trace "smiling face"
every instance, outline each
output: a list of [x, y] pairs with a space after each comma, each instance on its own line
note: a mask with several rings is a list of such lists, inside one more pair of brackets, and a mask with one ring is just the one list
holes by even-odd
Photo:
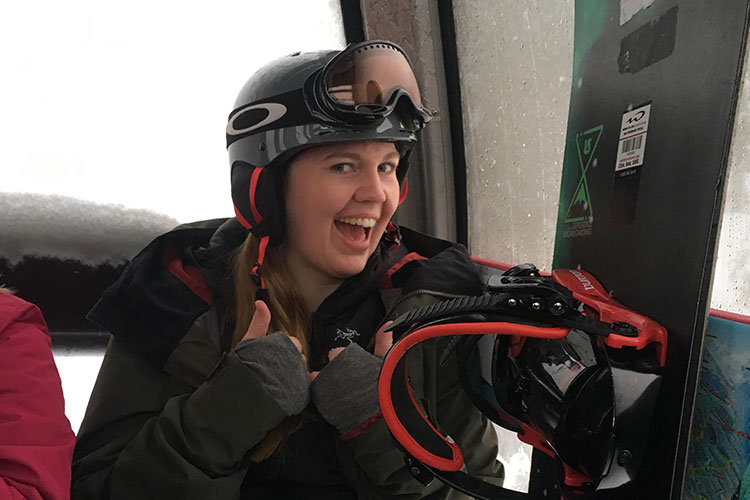
[[388, 223], [397, 208], [400, 189], [396, 175], [399, 155], [393, 143], [369, 141], [334, 143], [303, 151], [290, 163], [285, 192], [286, 216], [286, 230], [282, 251], [294, 278], [329, 287], [363, 270], [367, 261], [375, 250]]

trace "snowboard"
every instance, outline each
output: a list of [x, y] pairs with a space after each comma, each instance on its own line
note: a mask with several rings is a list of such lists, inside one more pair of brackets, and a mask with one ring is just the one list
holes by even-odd
[[[661, 0], [576, 0], [573, 75], [553, 263], [553, 268], [583, 268], [597, 277], [618, 301], [664, 325], [669, 333], [667, 364], [649, 436], [650, 461], [643, 464], [634, 485], [633, 498], [679, 500], [683, 498], [691, 426], [699, 375], [729, 148], [747, 36], [748, 0], [728, 0], [721, 2]], [[555, 488], [550, 465], [539, 452], [533, 456], [529, 493], [538, 495]]]

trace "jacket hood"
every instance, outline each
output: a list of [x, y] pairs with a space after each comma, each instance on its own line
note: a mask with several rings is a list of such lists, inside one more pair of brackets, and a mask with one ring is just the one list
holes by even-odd
[[105, 329], [158, 366], [162, 366], [193, 323], [214, 304], [215, 296], [222, 293], [221, 282], [226, 273], [229, 257], [244, 239], [246, 232], [234, 219], [214, 219], [180, 226], [156, 238], [133, 259], [115, 283], [107, 289], [86, 317]]

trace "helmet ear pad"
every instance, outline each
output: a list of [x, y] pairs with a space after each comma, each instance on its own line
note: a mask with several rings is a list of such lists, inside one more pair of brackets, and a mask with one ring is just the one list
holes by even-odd
[[283, 199], [283, 165], [276, 165], [263, 167], [255, 166], [241, 160], [236, 160], [231, 167], [231, 175], [232, 197], [237, 218], [240, 223], [258, 237], [269, 236], [271, 244], [279, 244], [284, 234], [285, 220], [285, 207]]

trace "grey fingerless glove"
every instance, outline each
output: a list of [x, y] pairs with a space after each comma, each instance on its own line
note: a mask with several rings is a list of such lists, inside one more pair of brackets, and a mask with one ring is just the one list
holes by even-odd
[[260, 338], [244, 340], [237, 345], [235, 349], [236, 354], [252, 372], [265, 389], [269, 392], [283, 410], [290, 416], [299, 414], [309, 404], [309, 374], [302, 356], [290, 339], [284, 332], [277, 332]]
[[378, 379], [382, 360], [365, 350], [356, 343], [352, 343], [347, 347], [324, 368], [311, 384], [312, 401], [324, 419], [336, 428], [342, 435], [346, 435], [375, 415], [380, 411], [377, 390]]

